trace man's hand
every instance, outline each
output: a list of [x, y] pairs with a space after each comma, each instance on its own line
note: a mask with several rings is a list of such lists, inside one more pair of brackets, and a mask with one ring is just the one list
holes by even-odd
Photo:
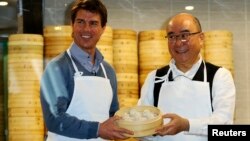
[[115, 117], [112, 117], [102, 123], [100, 123], [98, 134], [98, 136], [104, 139], [112, 139], [110, 140], [119, 139], [125, 139], [130, 138], [125, 134], [131, 135], [135, 134], [131, 131], [123, 128], [118, 127], [116, 124], [116, 120], [118, 120], [121, 118], [117, 116], [113, 116]]
[[165, 118], [169, 118], [170, 120], [170, 122], [166, 124], [161, 127], [157, 128], [156, 131], [157, 134], [162, 136], [167, 135], [174, 135], [180, 132], [184, 131], [188, 131], [189, 129], [189, 121], [186, 119], [179, 116], [175, 114], [169, 113], [171, 114], [166, 114], [161, 117]]

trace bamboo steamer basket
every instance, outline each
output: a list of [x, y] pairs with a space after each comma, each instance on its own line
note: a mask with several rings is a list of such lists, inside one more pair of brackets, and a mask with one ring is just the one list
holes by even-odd
[[164, 30], [150, 30], [146, 31], [141, 31], [139, 34], [139, 78], [140, 88], [143, 84], [147, 74], [153, 70], [157, 69], [165, 65], [169, 62], [171, 58], [170, 54], [168, 50], [168, 46], [167, 41], [165, 38], [166, 34], [166, 31]]
[[43, 46], [43, 43], [44, 41], [42, 36], [37, 34], [13, 34], [9, 36], [8, 41], [8, 47], [12, 48], [12, 46], [17, 46], [24, 45], [31, 46], [35, 45], [36, 47], [41, 46]]
[[8, 101], [8, 108], [24, 108], [22, 109], [26, 110], [26, 108], [40, 108], [41, 106], [39, 96], [39, 92], [39, 91], [35, 93], [37, 94], [31, 93], [27, 93], [29, 94], [23, 93], [21, 93], [9, 94]]
[[36, 46], [30, 45], [32, 46], [27, 46], [24, 48], [23, 46], [19, 45], [13, 45], [15, 46], [11, 46], [11, 47], [8, 51], [9, 54], [18, 54], [22, 53], [20, 54], [30, 53], [40, 55], [44, 54], [43, 53], [43, 48], [42, 44], [41, 46]]
[[54, 26], [45, 26], [43, 30], [44, 34], [44, 44], [45, 44], [44, 48], [45, 65], [53, 58], [63, 52], [68, 49], [71, 44], [73, 40], [72, 35], [72, 27], [69, 25], [58, 25]]
[[113, 66], [113, 30], [111, 26], [106, 26], [106, 27], [98, 42], [96, 46], [97, 46], [97, 47], [103, 55], [105, 60], [111, 65]]
[[225, 30], [216, 30], [212, 31], [209, 31], [204, 33], [205, 37], [205, 60], [219, 66], [222, 66], [228, 69], [233, 75], [234, 70], [233, 61], [232, 44], [233, 40], [233, 36], [232, 32]]
[[41, 108], [32, 107], [30, 108], [10, 108], [8, 111], [8, 116], [11, 117], [42, 117], [42, 113]]
[[69, 25], [59, 25], [55, 26], [45, 26], [43, 30], [44, 36], [45, 37], [56, 37], [67, 36], [65, 37], [71, 36], [72, 32], [72, 27]]
[[117, 64], [115, 65], [115, 69], [117, 73], [133, 73], [137, 74], [138, 72], [138, 65], [134, 65], [129, 63], [128, 61], [126, 65], [126, 63], [122, 64]]
[[9, 134], [11, 134], [11, 136], [9, 136], [8, 141], [44, 141], [44, 135], [41, 134], [41, 131], [27, 131], [22, 130], [18, 131], [9, 131]]
[[[120, 106], [121, 107], [126, 107], [135, 105], [138, 100], [139, 95], [138, 70], [138, 58], [137, 39], [137, 35], [136, 31], [129, 29], [114, 29], [113, 32], [113, 53], [114, 53], [113, 57], [114, 67], [117, 74], [118, 88], [118, 98]], [[135, 96], [130, 96], [130, 95], [134, 95]]]
[[[9, 36], [8, 57], [8, 120], [8, 129], [9, 131], [8, 140], [12, 140], [27, 139], [36, 140], [39, 135], [40, 141], [44, 141], [44, 122], [42, 116], [41, 106], [40, 101], [40, 87], [39, 83], [43, 70], [43, 36], [34, 34], [14, 34]], [[40, 134], [31, 134], [34, 132], [38, 133]], [[26, 131], [27, 133], [22, 132]]]
[[214, 38], [212, 39], [217, 38], [221, 38], [219, 39], [223, 38], [227, 40], [230, 39], [234, 38], [233, 37], [233, 36], [232, 32], [231, 32], [227, 30], [214, 30], [210, 31], [204, 32], [205, 36], [205, 40], [206, 39]]
[[165, 30], [150, 30], [148, 31], [141, 31], [139, 34], [139, 41], [143, 41], [154, 40], [165, 40], [166, 32]]
[[156, 116], [156, 117], [142, 121], [138, 120], [139, 121], [131, 121], [123, 119], [117, 121], [117, 125], [120, 127], [125, 128], [134, 132], [134, 135], [128, 135], [126, 136], [133, 137], [140, 137], [147, 136], [155, 134], [155, 129], [163, 124], [163, 120], [161, 112], [159, 109], [153, 106], [132, 106], [134, 107], [130, 107], [122, 108], [115, 113], [115, 115], [117, 115], [121, 117], [123, 117], [125, 113], [128, 113], [132, 111], [130, 110], [134, 110], [140, 113], [141, 113], [145, 110], [147, 110], [157, 115]]
[[113, 39], [115, 40], [116, 39], [127, 39], [136, 40], [137, 39], [137, 35], [136, 31], [135, 31], [131, 29], [114, 29]]
[[[121, 92], [123, 91], [121, 90], [136, 90], [133, 92], [137, 91], [137, 93], [134, 94], [137, 95], [138, 95], [138, 89], [139, 90], [138, 86], [138, 82], [136, 81], [130, 81], [132, 82], [126, 81], [128, 82], [118, 82], [118, 91]], [[119, 93], [119, 95], [121, 94], [123, 93]]]
[[44, 130], [44, 126], [43, 117], [41, 116], [39, 117], [10, 117], [8, 118], [9, 122], [9, 129], [10, 131], [27, 130], [36, 130], [40, 131]]

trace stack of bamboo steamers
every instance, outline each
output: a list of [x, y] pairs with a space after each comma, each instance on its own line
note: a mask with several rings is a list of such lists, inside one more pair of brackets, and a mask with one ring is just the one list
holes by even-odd
[[137, 104], [137, 103], [139, 96], [138, 91], [139, 93], [138, 74], [138, 61], [137, 40], [137, 34], [134, 30], [128, 29], [114, 29], [113, 32], [113, 47], [114, 59], [113, 57], [115, 71], [116, 71], [118, 83], [118, 96], [120, 104], [120, 107], [126, 107], [131, 106]]
[[9, 36], [8, 53], [8, 132], [8, 141], [44, 141], [44, 123], [42, 115], [40, 99], [40, 80], [43, 70], [43, 38], [41, 35], [31, 34], [14, 34]]
[[56, 26], [48, 26], [44, 27], [44, 50], [45, 64], [49, 63], [47, 62], [49, 61], [56, 56], [68, 49], [73, 40], [72, 35], [71, 37], [72, 31], [72, 27], [69, 25], [60, 25]]
[[233, 36], [232, 32], [225, 30], [213, 30], [204, 33], [205, 37], [205, 60], [214, 64], [219, 65], [217, 66], [222, 66], [226, 68], [231, 71], [232, 75], [234, 75], [233, 56], [233, 52], [232, 48], [233, 44]]

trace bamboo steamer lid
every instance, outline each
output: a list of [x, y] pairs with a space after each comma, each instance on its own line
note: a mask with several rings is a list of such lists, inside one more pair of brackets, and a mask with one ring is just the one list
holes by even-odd
[[34, 34], [13, 34], [9, 36], [8, 41], [8, 46], [11, 46], [9, 47], [13, 46], [18, 45], [16, 46], [21, 45], [30, 45], [43, 46], [43, 37], [42, 35]]
[[146, 31], [143, 31], [139, 32], [139, 41], [143, 41], [154, 40], [164, 40], [166, 41], [165, 37], [166, 35], [166, 31], [164, 30], [150, 30]]
[[53, 45], [51, 46], [56, 45], [63, 45], [68, 46], [72, 43], [73, 39], [71, 36], [57, 36], [53, 37], [48, 37], [44, 38], [45, 42], [45, 46], [46, 46]]
[[162, 114], [161, 113], [159, 109], [153, 106], [135, 106], [131, 107], [126, 107], [122, 108], [114, 114], [124, 118], [124, 114], [127, 113], [135, 112], [142, 113], [146, 110], [152, 112], [150, 113], [154, 113], [156, 115], [154, 118], [150, 119], [134, 121], [124, 120], [126, 119], [121, 119], [116, 121], [118, 126], [125, 128], [134, 132], [134, 135], [129, 135], [127, 136], [136, 137], [140, 137], [147, 136], [155, 134], [155, 129], [163, 124]]
[[72, 35], [72, 27], [69, 25], [57, 25], [55, 26], [45, 26], [43, 30], [44, 32], [45, 47], [44, 51], [45, 63], [46, 64], [53, 58], [63, 52], [67, 49], [68, 49], [71, 44], [73, 40]]
[[114, 29], [113, 32], [113, 40], [120, 39], [127, 39], [136, 40], [137, 39], [137, 35], [136, 31], [129, 29]]
[[43, 30], [43, 33], [45, 37], [53, 37], [57, 36], [55, 37], [66, 36], [71, 36], [72, 32], [72, 27], [69, 25], [59, 25], [57, 26], [45, 26]]

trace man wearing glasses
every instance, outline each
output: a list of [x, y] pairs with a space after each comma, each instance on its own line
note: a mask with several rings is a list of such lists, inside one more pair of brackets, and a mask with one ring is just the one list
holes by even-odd
[[235, 94], [236, 92], [234, 82], [230, 71], [222, 67], [216, 66], [203, 60], [200, 51], [203, 46], [204, 36], [199, 20], [191, 14], [181, 13], [170, 18], [167, 27], [167, 36], [169, 51], [172, 57], [172, 58], [168, 65], [149, 73], [141, 90], [141, 97], [137, 105], [153, 105], [158, 107], [163, 112], [164, 124], [156, 130], [156, 136], [148, 137], [146, 138], [150, 140], [165, 141], [207, 141], [207, 130], [209, 124], [232, 124], [233, 120], [235, 105]]

